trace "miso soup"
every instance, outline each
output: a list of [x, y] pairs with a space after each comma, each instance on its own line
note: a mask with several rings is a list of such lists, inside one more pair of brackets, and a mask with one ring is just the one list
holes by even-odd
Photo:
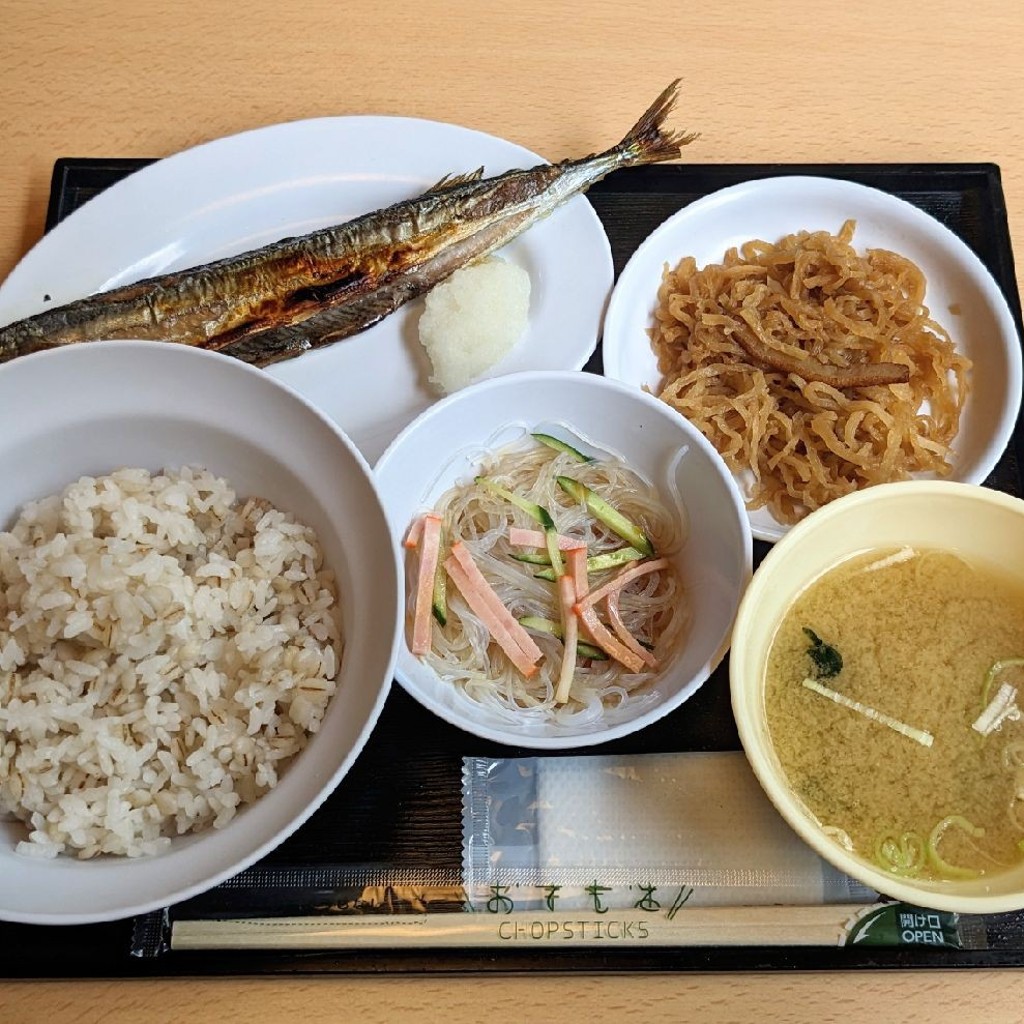
[[832, 838], [894, 874], [936, 880], [980, 877], [997, 873], [1024, 859], [1024, 722], [1017, 704], [1024, 704], [1024, 588], [990, 568], [972, 565], [950, 552], [908, 549], [869, 552], [838, 565], [807, 588], [789, 608], [771, 644], [766, 671], [766, 712], [772, 743], [793, 789]]

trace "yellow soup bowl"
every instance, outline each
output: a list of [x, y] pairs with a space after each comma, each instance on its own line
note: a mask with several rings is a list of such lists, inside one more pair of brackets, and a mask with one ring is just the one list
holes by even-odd
[[861, 552], [906, 546], [955, 552], [979, 568], [989, 567], [1024, 584], [1024, 501], [980, 486], [949, 482], [915, 481], [876, 486], [841, 498], [806, 517], [773, 547], [757, 570], [739, 608], [732, 636], [730, 663], [731, 699], [739, 735], [748, 759], [765, 792], [790, 826], [822, 857], [843, 872], [882, 894], [925, 908], [976, 914], [1005, 912], [1024, 908], [1024, 853], [1017, 865], [975, 878], [937, 881], [896, 875], [843, 846], [827, 834], [791, 786], [772, 743], [765, 707], [766, 670], [770, 648], [786, 612], [807, 587], [836, 565]]

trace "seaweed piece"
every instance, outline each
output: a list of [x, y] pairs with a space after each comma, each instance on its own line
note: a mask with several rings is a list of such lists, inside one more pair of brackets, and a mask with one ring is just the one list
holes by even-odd
[[836, 648], [826, 643], [811, 629], [804, 626], [803, 630], [810, 641], [810, 645], [806, 651], [814, 664], [816, 679], [832, 679], [842, 671], [843, 665], [842, 656]]

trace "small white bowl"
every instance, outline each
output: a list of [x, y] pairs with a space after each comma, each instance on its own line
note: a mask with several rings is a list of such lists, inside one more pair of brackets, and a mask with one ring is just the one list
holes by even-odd
[[542, 371], [514, 374], [470, 386], [429, 408], [397, 437], [373, 470], [396, 543], [400, 543], [414, 517], [432, 506], [454, 483], [471, 480], [487, 454], [539, 430], [578, 438], [591, 447], [620, 458], [658, 489], [669, 508], [682, 496], [689, 522], [689, 537], [676, 563], [692, 599], [694, 615], [682, 653], [657, 683], [658, 700], [629, 719], [611, 725], [599, 721], [587, 726], [526, 725], [514, 727], [476, 704], [411, 653], [404, 638], [400, 645], [395, 677], [414, 698], [443, 719], [479, 737], [518, 747], [557, 749], [593, 745], [630, 734], [668, 714], [696, 692], [724, 656], [735, 612], [751, 571], [751, 536], [739, 489], [722, 460], [697, 430], [659, 401], [632, 388], [589, 373]]
[[[625, 267], [613, 291], [605, 319], [602, 349], [606, 376], [658, 393], [662, 379], [647, 331], [653, 325], [659, 287], [665, 265], [673, 267], [685, 256], [693, 256], [699, 266], [721, 262], [726, 250], [755, 238], [773, 241], [798, 230], [839, 230], [846, 219], [856, 219], [855, 248], [887, 248], [910, 258], [921, 268], [927, 278], [926, 302], [933, 317], [947, 328], [960, 350], [974, 362], [972, 390], [962, 413], [960, 431], [953, 445], [953, 480], [981, 484], [992, 472], [1011, 437], [1022, 399], [1021, 344], [1012, 313], [1000, 288], [982, 262], [960, 238], [924, 211], [893, 195], [849, 181], [802, 176], [788, 176], [747, 182], [712, 193], [666, 220], [639, 247]], [[777, 541], [788, 529], [763, 508], [750, 513], [753, 535], [765, 541]]]
[[180, 901], [211, 887], [261, 858], [305, 821], [348, 771], [378, 718], [392, 677], [401, 615], [401, 567], [367, 463], [340, 429], [303, 399], [266, 374], [230, 358], [170, 344], [118, 341], [93, 343], [27, 356], [0, 366], [0, 528], [7, 527], [25, 501], [57, 492], [82, 475], [104, 474], [128, 465], [152, 469], [196, 463], [228, 479], [240, 495], [260, 495], [315, 529], [338, 584], [346, 646], [333, 697], [318, 733], [284, 772], [277, 787], [243, 810], [224, 827], [173, 839], [168, 853], [148, 858], [40, 859], [15, 854], [15, 842], [25, 837], [24, 825], [0, 819], [0, 919], [39, 924], [76, 924], [122, 918]]
[[792, 602], [818, 577], [848, 557], [871, 549], [909, 547], [955, 551], [976, 565], [986, 565], [1024, 581], [1024, 501], [990, 489], [946, 481], [909, 481], [880, 485], [842, 497], [801, 521], [770, 551], [760, 565], [741, 603], [734, 630], [730, 655], [730, 680], [733, 712], [746, 756], [769, 798], [792, 828], [824, 859], [871, 889], [916, 906], [973, 914], [998, 913], [1024, 908], [1024, 861], [1002, 873], [969, 880], [933, 882], [895, 876], [848, 850], [825, 834], [790, 786], [771, 740], [764, 705], [765, 665], [775, 632]]

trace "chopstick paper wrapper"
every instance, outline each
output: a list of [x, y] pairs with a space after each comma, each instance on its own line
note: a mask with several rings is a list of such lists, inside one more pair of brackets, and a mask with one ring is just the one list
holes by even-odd
[[[465, 760], [464, 765], [464, 900], [454, 904], [447, 889], [443, 912], [433, 912], [428, 890], [415, 890], [416, 900], [397, 900], [427, 913], [387, 913], [379, 885], [369, 888], [356, 913], [174, 921], [171, 934], [172, 949], [515, 948], [593, 946], [748, 946], [923, 945], [980, 948], [986, 943], [983, 921], [877, 901], [877, 895], [833, 870], [794, 835], [765, 798], [741, 753], [720, 753]], [[399, 898], [410, 890], [398, 885], [392, 894]]]
[[874, 903], [878, 894], [832, 868], [792, 831], [767, 799], [741, 752], [466, 760], [464, 767], [464, 878], [473, 908], [485, 910], [497, 887], [521, 909], [593, 909], [596, 900], [609, 909], [629, 908], [639, 901], [665, 908], [684, 901], [687, 907], [848, 904]]

